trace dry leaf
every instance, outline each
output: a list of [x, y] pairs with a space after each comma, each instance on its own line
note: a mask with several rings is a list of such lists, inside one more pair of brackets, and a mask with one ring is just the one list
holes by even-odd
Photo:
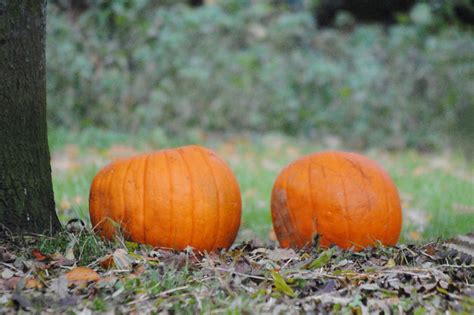
[[299, 257], [297, 253], [292, 249], [287, 249], [275, 248], [277, 249], [269, 250], [267, 255], [268, 259], [275, 261], [278, 261], [292, 259], [297, 258]]
[[0, 261], [7, 262], [11, 262], [15, 261], [16, 257], [16, 255], [8, 251], [6, 248], [0, 247]]
[[392, 258], [390, 258], [387, 262], [385, 266], [388, 268], [392, 268], [396, 266], [396, 263], [394, 259]]
[[145, 267], [144, 265], [140, 265], [135, 268], [134, 269], [133, 274], [138, 275], [136, 276], [143, 274], [145, 271]]
[[27, 278], [25, 284], [25, 288], [30, 289], [35, 289], [35, 288], [39, 289], [43, 287], [43, 286], [40, 281], [34, 278], [30, 277], [31, 278]]
[[65, 258], [68, 260], [74, 260], [75, 258], [74, 252], [74, 248], [69, 246], [66, 249], [65, 254]]
[[11, 290], [12, 290], [16, 289], [18, 284], [20, 283], [21, 284], [20, 280], [23, 279], [17, 276], [14, 276], [6, 280], [6, 287]]
[[7, 280], [13, 277], [14, 275], [13, 271], [12, 271], [9, 269], [4, 269], [2, 273], [1, 274], [2, 278]]
[[52, 260], [57, 261], [63, 259], [64, 259], [64, 257], [61, 253], [57, 252], [56, 252], [52, 254], [51, 253], [50, 257]]
[[32, 250], [32, 254], [35, 258], [35, 259], [39, 261], [43, 261], [50, 258], [46, 255], [42, 253], [39, 249], [35, 248], [33, 249]]
[[125, 249], [118, 249], [113, 253], [113, 260], [116, 268], [120, 270], [124, 270], [131, 269], [131, 267], [133, 260], [132, 258]]
[[86, 267], [76, 267], [76, 268], [67, 273], [66, 274], [66, 278], [69, 284], [73, 284], [79, 282], [99, 281], [100, 277], [97, 272], [90, 268]]
[[114, 255], [107, 255], [99, 261], [100, 266], [104, 269], [108, 269], [112, 268], [114, 263], [113, 256]]

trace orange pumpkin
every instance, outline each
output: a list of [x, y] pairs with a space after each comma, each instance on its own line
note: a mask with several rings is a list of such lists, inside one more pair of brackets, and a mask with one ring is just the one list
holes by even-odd
[[162, 150], [112, 162], [98, 173], [93, 180], [90, 193], [90, 212], [91, 222], [99, 234], [109, 239], [115, 237], [117, 224], [122, 228], [126, 239], [155, 246], [173, 248], [179, 250], [189, 246], [199, 250], [211, 250], [230, 247], [235, 239], [239, 228], [241, 215], [241, 200], [239, 187], [235, 177], [227, 164], [212, 151], [203, 147], [193, 145], [172, 149]]
[[375, 245], [377, 240], [386, 245], [395, 245], [399, 238], [402, 222], [402, 216], [399, 196], [396, 187], [387, 173], [374, 162], [359, 154], [345, 152], [329, 151], [306, 156], [288, 165], [279, 175], [273, 187], [271, 205], [273, 225], [278, 241], [282, 247], [291, 247], [300, 248], [311, 243], [316, 235], [320, 235], [320, 246], [325, 247], [335, 244], [342, 248], [352, 248], [359, 250], [365, 247]]

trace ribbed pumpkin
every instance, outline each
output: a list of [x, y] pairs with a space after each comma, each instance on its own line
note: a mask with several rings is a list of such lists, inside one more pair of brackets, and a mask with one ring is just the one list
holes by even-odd
[[396, 187], [387, 173], [373, 161], [361, 155], [353, 153], [333, 151], [327, 151], [306, 156], [288, 165], [279, 175], [274, 184], [271, 203], [272, 217], [275, 234], [281, 246], [300, 248], [311, 243], [317, 233], [320, 237], [320, 246], [325, 247], [334, 244], [342, 248], [352, 248], [356, 250], [373, 245], [378, 241], [386, 245], [395, 245], [399, 238], [402, 222], [402, 216], [399, 196]]
[[212, 151], [200, 146], [193, 145], [172, 149], [163, 150], [114, 161], [99, 172], [93, 180], [90, 193], [90, 215], [92, 224], [100, 235], [110, 239], [117, 233], [113, 221], [120, 225], [126, 238], [133, 241], [160, 247], [174, 248], [179, 250], [189, 246], [199, 250], [211, 250], [230, 247], [235, 239], [239, 228], [241, 215], [241, 198], [238, 184], [230, 168]]

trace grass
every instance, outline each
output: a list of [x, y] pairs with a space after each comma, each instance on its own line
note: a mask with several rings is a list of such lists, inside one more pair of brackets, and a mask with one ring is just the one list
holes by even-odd
[[[211, 253], [201, 253], [190, 250], [171, 251], [124, 241], [121, 237], [113, 242], [104, 242], [88, 229], [74, 232], [62, 232], [54, 238], [31, 236], [9, 236], [0, 238], [0, 248], [7, 261], [0, 264], [0, 308], [5, 311], [55, 313], [99, 312], [126, 313], [152, 313], [169, 312], [181, 314], [207, 313], [228, 314], [279, 313], [295, 314], [304, 312], [348, 314], [404, 312], [412, 314], [452, 312], [462, 314], [472, 314], [474, 303], [472, 296], [472, 258], [436, 242], [419, 246], [373, 247], [360, 252], [344, 251], [338, 248], [323, 249], [314, 247], [299, 251], [274, 247], [256, 247], [256, 242], [240, 243], [232, 249]], [[74, 280], [68, 276], [75, 272]], [[77, 265], [82, 265], [79, 275]]]
[[102, 257], [109, 251], [112, 244], [99, 238], [99, 237], [87, 230], [84, 230], [77, 234], [68, 233], [63, 231], [53, 237], [49, 236], [42, 236], [41, 240], [38, 245], [38, 249], [45, 254], [64, 253], [69, 255], [68, 259], [75, 259], [80, 262], [80, 265], [86, 265], [91, 263], [100, 257]]
[[[267, 241], [271, 227], [270, 204], [270, 194], [273, 183], [278, 173], [286, 164], [302, 155], [316, 151], [327, 150], [330, 146], [300, 138], [292, 138], [274, 134], [264, 135], [209, 135], [195, 130], [187, 132], [179, 137], [167, 137], [158, 129], [154, 132], [135, 135], [130, 135], [95, 129], [88, 129], [79, 133], [73, 133], [62, 130], [50, 130], [50, 142], [53, 159], [53, 180], [56, 200], [60, 219], [64, 222], [76, 216], [88, 223], [88, 199], [89, 187], [94, 174], [114, 157], [134, 154], [143, 151], [159, 149], [191, 143], [203, 144], [217, 151], [230, 165], [239, 180], [243, 202], [243, 220], [239, 236], [241, 240], [256, 238]], [[474, 223], [474, 162], [465, 160], [461, 154], [444, 152], [429, 154], [422, 154], [412, 151], [405, 151], [392, 153], [373, 149], [361, 153], [365, 154], [386, 168], [394, 180], [402, 196], [404, 215], [404, 223], [401, 241], [424, 241], [440, 237], [447, 238], [458, 234], [470, 232]]]

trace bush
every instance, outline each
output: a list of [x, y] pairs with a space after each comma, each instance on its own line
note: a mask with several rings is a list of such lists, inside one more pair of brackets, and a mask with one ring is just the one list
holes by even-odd
[[281, 130], [288, 133], [315, 136], [337, 134], [355, 146], [381, 145], [388, 147], [405, 147], [430, 148], [437, 145], [456, 123], [456, 115], [460, 108], [473, 105], [473, 64], [474, 38], [471, 31], [449, 26], [434, 31], [425, 26], [412, 23], [385, 28], [375, 25], [361, 25], [350, 31], [331, 29], [318, 30], [309, 11], [289, 11], [266, 2], [225, 1], [223, 5], [209, 5], [194, 9], [184, 5], [158, 6], [149, 1], [122, 1], [104, 9], [94, 5], [76, 20], [71, 21], [53, 5], [49, 9], [47, 57], [49, 117], [52, 126], [65, 126], [78, 129], [90, 125], [121, 130], [154, 129], [158, 127], [173, 133], [191, 127], [214, 131], [266, 131]]

